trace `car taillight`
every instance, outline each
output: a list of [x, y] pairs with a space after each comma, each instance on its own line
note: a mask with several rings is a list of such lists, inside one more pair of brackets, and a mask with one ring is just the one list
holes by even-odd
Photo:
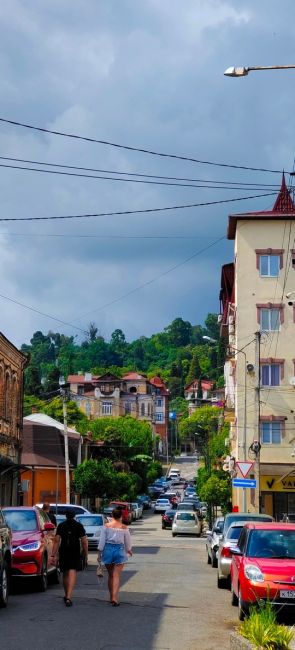
[[232, 557], [232, 553], [230, 548], [228, 547], [224, 547], [221, 552], [221, 556], [226, 557]]
[[165, 521], [169, 521], [169, 517], [165, 515], [164, 514], [163, 518]]

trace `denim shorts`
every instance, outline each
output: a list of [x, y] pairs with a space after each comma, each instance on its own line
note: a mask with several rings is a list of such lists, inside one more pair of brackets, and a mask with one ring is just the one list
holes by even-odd
[[102, 561], [104, 565], [111, 564], [122, 564], [127, 562], [128, 558], [125, 548], [123, 544], [110, 543], [106, 543], [104, 548], [102, 552]]

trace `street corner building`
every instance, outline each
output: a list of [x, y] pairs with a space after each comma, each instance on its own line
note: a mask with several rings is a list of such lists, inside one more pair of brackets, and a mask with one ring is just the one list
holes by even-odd
[[251, 483], [236, 487], [237, 481], [233, 479], [233, 508], [242, 511], [262, 511], [280, 520], [295, 514], [295, 352], [294, 348], [295, 326], [295, 206], [283, 174], [280, 191], [271, 210], [250, 213], [229, 215], [228, 239], [234, 241], [234, 262], [222, 266], [220, 299], [221, 305], [221, 334], [228, 343], [224, 372], [225, 378], [225, 417], [230, 423], [230, 435], [231, 453], [236, 462], [231, 471], [233, 478], [253, 479]]
[[18, 488], [21, 457], [23, 416], [23, 381], [24, 369], [27, 364], [27, 358], [0, 332], [0, 506], [17, 505], [19, 494]]
[[[34, 413], [25, 417], [23, 423], [23, 442], [21, 460], [23, 468], [22, 479], [23, 488], [22, 505], [30, 506], [47, 501], [51, 503], [66, 503], [66, 478], [65, 461], [64, 424], [43, 413]], [[70, 479], [73, 479], [73, 471], [81, 462], [83, 437], [74, 429], [67, 426], [67, 433], [69, 452], [69, 461]]]

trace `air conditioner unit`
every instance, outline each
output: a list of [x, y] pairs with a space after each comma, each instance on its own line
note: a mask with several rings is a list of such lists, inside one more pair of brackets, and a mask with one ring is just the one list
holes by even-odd
[[295, 387], [295, 377], [294, 376], [290, 378], [290, 384]]

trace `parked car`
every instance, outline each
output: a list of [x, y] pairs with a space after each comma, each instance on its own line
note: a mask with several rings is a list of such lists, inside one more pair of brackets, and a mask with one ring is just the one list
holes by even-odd
[[[58, 504], [50, 503], [50, 513], [54, 514], [55, 515], [59, 514], [62, 515], [66, 515], [67, 510], [72, 510], [77, 514], [92, 514], [86, 508], [80, 505], [72, 504], [56, 503]], [[35, 504], [37, 505], [35, 506], [42, 510], [42, 503]]]
[[240, 621], [249, 613], [249, 606], [261, 601], [270, 600], [274, 606], [280, 608], [286, 606], [295, 607], [295, 525], [286, 523], [258, 523], [248, 523], [244, 526], [238, 541], [238, 545], [233, 550], [233, 557], [231, 569], [232, 587], [232, 605], [238, 605]]
[[12, 535], [10, 530], [4, 517], [4, 513], [0, 510], [0, 607], [6, 607], [8, 603], [9, 591], [9, 585], [11, 569], [12, 553]]
[[191, 495], [197, 496], [196, 493], [195, 487], [191, 486], [189, 486], [185, 489], [184, 494], [184, 496], [186, 497], [193, 496]]
[[177, 511], [184, 511], [189, 512], [187, 511], [193, 512], [197, 512], [197, 506], [193, 503], [185, 501], [181, 501], [177, 506]]
[[111, 501], [109, 505], [112, 509], [116, 508], [120, 508], [122, 512], [122, 523], [128, 525], [132, 524], [132, 506], [130, 502], [115, 501]]
[[207, 563], [210, 564], [213, 568], [217, 567], [218, 562], [219, 542], [223, 532], [224, 517], [219, 517], [215, 519], [213, 525], [212, 530], [207, 530], [206, 544], [207, 558]]
[[141, 504], [137, 502], [133, 502], [131, 503], [133, 514], [134, 512], [134, 519], [137, 520], [143, 517], [143, 508]]
[[95, 549], [96, 551], [101, 533], [103, 527], [107, 521], [106, 517], [102, 514], [84, 514], [82, 515], [76, 515], [75, 519], [83, 525], [85, 530], [88, 541], [88, 546], [89, 550]]
[[151, 507], [151, 499], [149, 495], [139, 495], [138, 497], [137, 495], [137, 499], [141, 504], [142, 502], [143, 508], [144, 510], [152, 508]]
[[230, 573], [232, 557], [232, 550], [237, 544], [240, 534], [245, 522], [241, 520], [237, 522], [233, 522], [226, 532], [226, 536], [222, 536], [219, 543], [218, 561], [217, 568], [217, 584], [218, 588], [230, 588]]
[[195, 512], [187, 511], [179, 511], [177, 510], [174, 518], [172, 524], [172, 536], [174, 537], [179, 534], [186, 534], [195, 535], [198, 537], [200, 537], [202, 529], [202, 525], [200, 520]]
[[180, 476], [180, 470], [175, 468], [171, 468], [168, 474], [168, 479], [175, 478], [179, 478]]
[[12, 532], [12, 556], [11, 573], [12, 577], [34, 577], [38, 583], [40, 591], [46, 591], [48, 583], [48, 576], [51, 575], [58, 581], [58, 570], [55, 566], [51, 564], [51, 558], [55, 528], [47, 514], [37, 507], [5, 507], [3, 510], [4, 516]]
[[230, 587], [230, 571], [232, 552], [231, 554], [231, 549], [236, 545], [238, 538], [233, 536], [237, 533], [237, 529], [231, 532], [232, 538], [227, 540], [230, 527], [237, 523], [243, 526], [246, 522], [251, 521], [256, 522], [260, 521], [265, 522], [272, 522], [273, 518], [269, 515], [256, 513], [229, 513], [225, 515], [223, 533], [219, 543], [217, 584], [218, 588]]
[[172, 528], [172, 524], [176, 511], [175, 507], [174, 509], [167, 509], [162, 515], [162, 529]]
[[157, 499], [154, 506], [154, 513], [160, 513], [165, 512], [169, 507], [170, 509], [171, 505], [169, 499], [165, 498], [160, 498], [162, 499]]

